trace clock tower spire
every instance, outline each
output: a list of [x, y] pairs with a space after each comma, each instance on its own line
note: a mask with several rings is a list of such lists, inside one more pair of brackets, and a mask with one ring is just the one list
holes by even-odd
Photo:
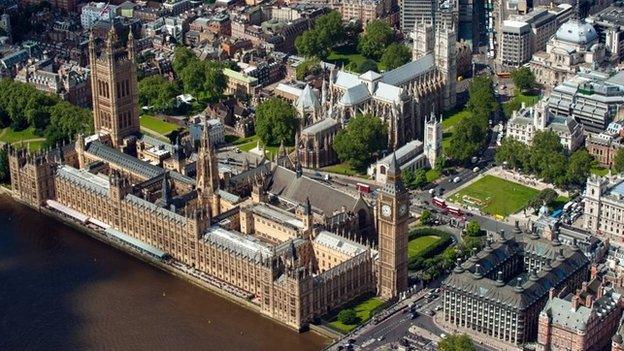
[[401, 181], [401, 173], [394, 152], [391, 162], [386, 172], [387, 176], [386, 184], [382, 188], [377, 197], [376, 210], [379, 250], [379, 268], [378, 293], [383, 298], [389, 299], [395, 297], [401, 292], [406, 290], [408, 285], [407, 264], [408, 223], [409, 215], [409, 194]]

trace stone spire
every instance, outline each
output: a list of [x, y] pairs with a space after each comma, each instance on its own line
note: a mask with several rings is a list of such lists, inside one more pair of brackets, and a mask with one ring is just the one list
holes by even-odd
[[199, 153], [197, 163], [197, 188], [206, 194], [217, 192], [219, 189], [219, 185], [218, 162], [213, 144], [210, 137], [209, 126], [204, 116], [203, 121], [203, 128], [200, 142]]

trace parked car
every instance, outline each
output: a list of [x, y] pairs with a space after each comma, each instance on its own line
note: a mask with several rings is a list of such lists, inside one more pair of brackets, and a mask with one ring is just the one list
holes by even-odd
[[462, 180], [461, 179], [460, 177], [456, 177], [453, 179], [453, 183], [458, 183]]

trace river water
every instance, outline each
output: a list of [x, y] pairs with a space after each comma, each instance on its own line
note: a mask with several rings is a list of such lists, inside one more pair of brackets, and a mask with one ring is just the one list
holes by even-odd
[[172, 276], [64, 225], [2, 195], [0, 201], [0, 350], [294, 350], [321, 350], [327, 340], [311, 332], [299, 334], [250, 311]]

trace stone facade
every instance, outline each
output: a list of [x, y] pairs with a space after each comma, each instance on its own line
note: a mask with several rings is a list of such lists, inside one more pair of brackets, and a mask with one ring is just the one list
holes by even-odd
[[537, 335], [539, 313], [547, 303], [551, 291], [558, 293], [566, 289], [576, 290], [587, 277], [589, 261], [577, 246], [569, 247], [561, 245], [555, 237], [552, 241], [542, 238], [535, 232], [530, 235], [523, 235], [518, 226], [512, 236], [502, 233], [502, 240], [494, 243], [488, 241], [484, 250], [479, 253], [475, 251], [466, 262], [459, 262], [453, 272], [442, 284], [444, 302], [443, 307], [444, 321], [463, 331], [497, 339], [512, 346], [519, 346], [534, 340]]
[[93, 102], [94, 126], [96, 130], [109, 133], [114, 147], [119, 148], [125, 147], [128, 141], [124, 138], [140, 133], [138, 102], [138, 84], [134, 60], [133, 35], [129, 35], [127, 48], [120, 47], [114, 26], [112, 25], [102, 51], [98, 52], [94, 36], [90, 35], [89, 48]]

